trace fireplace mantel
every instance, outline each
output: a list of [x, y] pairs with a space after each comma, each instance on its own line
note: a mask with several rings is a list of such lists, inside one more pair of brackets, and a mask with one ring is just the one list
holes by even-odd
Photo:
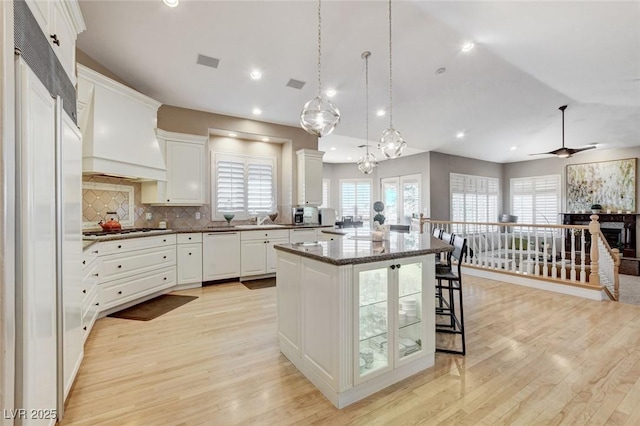
[[[621, 234], [622, 252], [624, 257], [636, 257], [636, 226], [637, 218], [640, 214], [636, 213], [597, 213], [598, 219], [602, 228], [609, 228], [608, 224], [619, 224], [617, 228], [621, 229]], [[594, 213], [561, 213], [562, 219], [562, 223], [566, 225], [581, 225], [590, 223], [590, 216]]]

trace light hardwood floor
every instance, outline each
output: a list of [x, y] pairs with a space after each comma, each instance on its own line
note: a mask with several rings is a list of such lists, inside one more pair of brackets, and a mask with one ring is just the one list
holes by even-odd
[[612, 302], [597, 302], [489, 280], [464, 276], [467, 337], [467, 357], [436, 353], [436, 366], [341, 410], [334, 408], [279, 352], [276, 339], [275, 288], [251, 291], [236, 282], [179, 292], [200, 298], [154, 320], [146, 322], [107, 318], [98, 321], [85, 347], [85, 359], [67, 403], [63, 425], [117, 425], [342, 424], [522, 424], [640, 424], [640, 307]]

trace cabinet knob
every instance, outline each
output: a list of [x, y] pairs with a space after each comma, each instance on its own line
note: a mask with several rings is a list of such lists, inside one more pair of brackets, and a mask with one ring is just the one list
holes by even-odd
[[98, 301], [95, 305], [95, 306], [99, 306], [99, 302]]
[[93, 276], [98, 277], [99, 275], [100, 274], [97, 273], [93, 274]]
[[118, 265], [118, 269], [121, 269], [122, 267], [122, 265]]
[[122, 293], [122, 291], [118, 291], [118, 294], [121, 295]]
[[86, 264], [86, 260], [83, 260], [82, 263], [84, 266]]
[[393, 271], [396, 267], [396, 265], [391, 265], [390, 267]]
[[166, 242], [168, 240], [164, 239], [163, 238], [163, 242]]
[[163, 259], [166, 259], [167, 258], [166, 254], [164, 257], [163, 255]]
[[120, 245], [118, 245], [119, 250], [121, 248], [123, 247]]
[[190, 252], [187, 254], [192, 255], [192, 253]]
[[86, 294], [86, 289], [84, 289], [83, 288], [82, 293]]
[[191, 240], [193, 238], [189, 237], [188, 236], [188, 240]]
[[53, 39], [53, 44], [57, 44], [55, 45], [60, 46], [60, 41], [57, 36], [57, 34], [53, 34], [49, 36], [51, 37], [49, 38]]
[[165, 200], [168, 202], [170, 202], [170, 199]]
[[396, 265], [397, 269], [400, 269], [401, 265], [399, 264]]
[[83, 330], [86, 331], [87, 329], [87, 327], [85, 326], [83, 326]]
[[167, 279], [167, 277], [162, 278], [166, 281]]
[[98, 254], [98, 250], [96, 250], [91, 253]]

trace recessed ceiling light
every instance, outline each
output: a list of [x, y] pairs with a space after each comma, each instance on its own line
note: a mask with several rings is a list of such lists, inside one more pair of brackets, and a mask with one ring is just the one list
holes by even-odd
[[461, 52], [467, 52], [471, 51], [474, 47], [475, 46], [473, 42], [468, 42], [464, 43], [461, 50], [463, 51]]
[[177, 7], [179, 3], [179, 0], [163, 0], [164, 4], [168, 6], [174, 8], [172, 7]]
[[511, 151], [515, 151], [517, 148], [517, 146], [512, 146], [510, 149]]
[[271, 140], [267, 137], [263, 137], [260, 139], [264, 142], [268, 142]]
[[230, 137], [237, 137], [237, 134], [232, 132], [227, 135]]
[[465, 134], [464, 132], [458, 132], [456, 135], [457, 138], [460, 139], [464, 138]]
[[380, 117], [384, 116], [386, 113], [386, 111], [382, 109], [381, 109], [376, 112], [376, 114], [379, 118]]
[[262, 110], [260, 108], [256, 107], [254, 109], [253, 107], [252, 113], [255, 115], [260, 115], [262, 114]]
[[250, 76], [253, 80], [257, 80], [261, 79], [262, 75], [262, 74], [261, 70], [257, 69], [255, 69], [251, 71]]
[[331, 147], [330, 150], [334, 151], [338, 148], [335, 147]]
[[327, 97], [332, 98], [337, 94], [335, 93], [337, 93], [335, 89], [328, 89], [326, 92]]
[[350, 157], [347, 157], [347, 160], [352, 160], [352, 157], [348, 156]]

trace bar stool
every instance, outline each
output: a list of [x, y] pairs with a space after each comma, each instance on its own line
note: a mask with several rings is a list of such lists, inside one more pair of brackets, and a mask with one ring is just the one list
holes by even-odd
[[[443, 268], [436, 268], [436, 277], [437, 281], [436, 288], [436, 332], [441, 333], [452, 334], [461, 336], [462, 348], [461, 350], [442, 348], [436, 348], [436, 351], [450, 353], [465, 355], [466, 349], [463, 308], [462, 281], [461, 268], [463, 256], [466, 250], [467, 240], [461, 236], [453, 235], [452, 245], [455, 246], [450, 258], [457, 260], [457, 273], [453, 271], [452, 266], [448, 271]], [[449, 320], [444, 323], [438, 322], [438, 316], [444, 317]], [[456, 298], [458, 306], [456, 307]]]

